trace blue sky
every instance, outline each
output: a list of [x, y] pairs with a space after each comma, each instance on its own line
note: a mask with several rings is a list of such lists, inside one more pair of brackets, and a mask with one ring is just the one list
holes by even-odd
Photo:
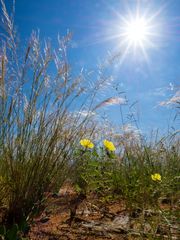
[[[92, 69], [96, 69], [97, 65], [108, 59], [109, 53], [113, 54], [120, 53], [123, 55], [128, 44], [127, 42], [120, 46], [123, 37], [118, 32], [124, 17], [128, 20], [129, 14], [135, 16], [137, 8], [139, 9], [139, 15], [145, 16], [145, 19], [150, 19], [153, 15], [153, 20], [149, 23], [152, 25], [154, 36], [149, 37], [153, 46], [143, 43], [146, 55], [145, 56], [140, 46], [135, 49], [129, 48], [128, 52], [123, 59], [119, 59], [108, 68], [107, 72], [113, 76], [113, 86], [118, 87], [119, 92], [126, 92], [123, 96], [127, 97], [129, 105], [121, 107], [124, 117], [124, 122], [127, 121], [126, 116], [129, 111], [129, 106], [135, 102], [137, 102], [132, 110], [138, 119], [138, 125], [143, 132], [147, 133], [154, 129], [159, 129], [163, 132], [169, 127], [173, 126], [178, 128], [178, 123], [173, 123], [174, 111], [170, 106], [159, 106], [159, 103], [167, 100], [172, 97], [180, 84], [180, 0], [174, 0], [165, 1], [159, 0], [142, 0], [140, 1], [132, 0], [49, 0], [16, 0], [16, 13], [15, 20], [22, 42], [27, 40], [31, 33], [32, 29], [40, 29], [41, 38], [50, 38], [54, 44], [57, 38], [57, 34], [65, 35], [68, 29], [73, 33], [72, 48], [69, 53], [69, 59], [73, 67], [74, 71], [78, 71], [82, 68], [89, 72]], [[114, 105], [103, 108], [98, 112], [102, 114], [105, 113], [114, 124], [121, 124], [121, 120], [119, 106]], [[100, 100], [117, 95], [117, 91], [107, 88], [104, 95], [100, 96]], [[8, 0], [8, 7], [10, 1]]]

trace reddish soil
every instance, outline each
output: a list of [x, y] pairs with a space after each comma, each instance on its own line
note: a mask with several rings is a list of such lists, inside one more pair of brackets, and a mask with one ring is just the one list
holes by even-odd
[[[117, 240], [150, 239], [168, 239], [167, 226], [161, 227], [161, 232], [156, 234], [155, 238], [150, 238], [147, 236], [153, 235], [152, 233], [153, 227], [148, 223], [139, 224], [139, 220], [141, 217], [138, 212], [133, 216], [128, 212], [123, 201], [119, 199], [112, 201], [104, 202], [94, 195], [89, 196], [85, 199], [78, 202], [78, 195], [70, 184], [65, 184], [60, 190], [59, 194], [51, 194], [48, 199], [45, 209], [40, 216], [35, 219], [28, 237], [32, 240], [94, 240], [92, 239], [103, 240], [112, 239]], [[71, 212], [75, 203], [77, 208], [75, 217], [70, 221]], [[174, 239], [178, 239], [177, 234], [177, 227], [176, 227], [170, 231], [175, 231]], [[147, 212], [147, 216], [149, 214], [153, 216], [153, 212]], [[164, 204], [164, 208], [169, 207]], [[164, 235], [164, 238], [159, 237]]]
[[120, 202], [117, 201], [113, 203], [106, 204], [106, 206], [102, 208], [102, 202], [98, 200], [96, 196], [91, 196], [81, 202], [78, 206], [75, 219], [72, 221], [71, 226], [68, 221], [70, 217], [71, 205], [72, 201], [77, 198], [77, 194], [72, 187], [68, 185], [69, 186], [63, 186], [58, 195], [50, 196], [47, 205], [41, 216], [35, 219], [30, 231], [29, 236], [31, 240], [41, 240], [39, 239], [48, 240], [71, 240], [91, 240], [95, 239], [100, 240], [105, 239], [115, 239], [120, 240], [127, 239], [123, 231], [118, 233], [111, 231], [106, 231], [99, 226], [99, 228], [95, 229], [91, 226], [87, 227], [86, 224], [92, 225], [90, 224], [92, 223], [113, 221], [111, 220], [118, 214], [124, 211], [124, 205]]

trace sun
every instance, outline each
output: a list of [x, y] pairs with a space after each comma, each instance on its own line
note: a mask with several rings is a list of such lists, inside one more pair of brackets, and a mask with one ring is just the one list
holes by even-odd
[[137, 18], [133, 20], [126, 23], [124, 27], [124, 34], [123, 32], [124, 37], [132, 44], [136, 44], [134, 45], [141, 44], [139, 45], [143, 44], [143, 42], [147, 41], [148, 35], [150, 34], [149, 31], [149, 27], [147, 23], [146, 19], [142, 18]]
[[157, 24], [155, 17], [157, 17], [157, 14], [151, 15], [143, 14], [138, 11], [134, 15], [131, 11], [131, 13], [125, 16], [120, 15], [118, 26], [116, 28], [116, 38], [118, 41], [117, 48], [121, 49], [123, 50], [122, 59], [121, 58], [122, 62], [126, 56], [130, 53], [134, 53], [136, 56], [139, 55], [143, 56], [148, 63], [149, 61], [148, 54], [148, 50], [151, 48], [157, 48], [156, 40], [158, 39], [159, 35]]
[[150, 46], [150, 45], [153, 46], [153, 38], [156, 34], [156, 33], [153, 22], [152, 23], [151, 18], [148, 18], [144, 16], [137, 15], [135, 16], [130, 16], [127, 18], [122, 18], [119, 29], [119, 37], [121, 38], [121, 42], [124, 43], [125, 43], [129, 46], [136, 48], [140, 48], [144, 50], [146, 48]]
[[129, 58], [133, 60], [137, 60], [144, 61], [149, 64], [151, 60], [150, 58], [151, 54], [151, 50], [157, 50], [157, 51], [161, 48], [161, 44], [164, 36], [164, 22], [162, 12], [165, 6], [166, 5], [162, 5], [162, 7], [154, 11], [154, 9], [144, 7], [139, 4], [131, 9], [131, 7], [127, 4], [123, 10], [116, 9], [109, 6], [109, 8], [115, 16], [111, 19], [108, 19], [103, 22], [104, 26], [101, 31], [97, 34], [95, 38], [90, 44], [95, 44], [105, 42], [110, 42], [112, 51], [113, 59], [118, 59], [119, 66], [123, 63], [125, 59]]

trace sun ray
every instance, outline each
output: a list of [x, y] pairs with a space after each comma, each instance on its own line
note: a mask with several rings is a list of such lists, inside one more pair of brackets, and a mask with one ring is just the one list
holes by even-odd
[[125, 59], [126, 55], [128, 54], [130, 47], [131, 49], [131, 44], [130, 42], [127, 46], [120, 59], [120, 63], [119, 64], [121, 65]]
[[104, 42], [112, 42], [113, 46], [112, 50], [116, 55], [116, 52], [122, 53], [122, 57], [120, 63], [124, 61], [125, 57], [129, 56], [128, 53], [131, 54], [144, 57], [145, 61], [150, 61], [149, 56], [148, 58], [148, 53], [150, 49], [158, 49], [160, 41], [158, 41], [162, 39], [162, 21], [158, 19], [159, 16], [162, 12], [165, 6], [165, 5], [155, 11], [150, 12], [150, 8], [146, 7], [142, 7], [139, 1], [134, 10], [130, 9], [129, 3], [126, 5], [125, 10], [123, 15], [116, 9], [109, 5], [104, 1], [109, 8], [114, 14], [115, 18], [114, 20], [106, 20], [103, 22], [104, 26], [103, 31], [100, 30], [99, 33], [87, 42], [86, 43], [87, 46], [91, 45], [100, 44]]
[[143, 44], [140, 45], [140, 46], [144, 57], [148, 65], [149, 65], [149, 58], [146, 50]]

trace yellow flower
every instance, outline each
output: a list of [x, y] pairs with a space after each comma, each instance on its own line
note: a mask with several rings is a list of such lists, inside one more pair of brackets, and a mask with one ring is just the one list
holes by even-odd
[[82, 139], [80, 142], [81, 145], [86, 148], [91, 148], [91, 150], [94, 146], [94, 144], [88, 139]]
[[156, 174], [152, 174], [151, 177], [153, 181], [161, 181], [161, 175], [158, 173], [154, 173]]
[[108, 149], [110, 151], [115, 151], [116, 149], [114, 145], [111, 141], [105, 140], [104, 139], [103, 143], [106, 149]]

